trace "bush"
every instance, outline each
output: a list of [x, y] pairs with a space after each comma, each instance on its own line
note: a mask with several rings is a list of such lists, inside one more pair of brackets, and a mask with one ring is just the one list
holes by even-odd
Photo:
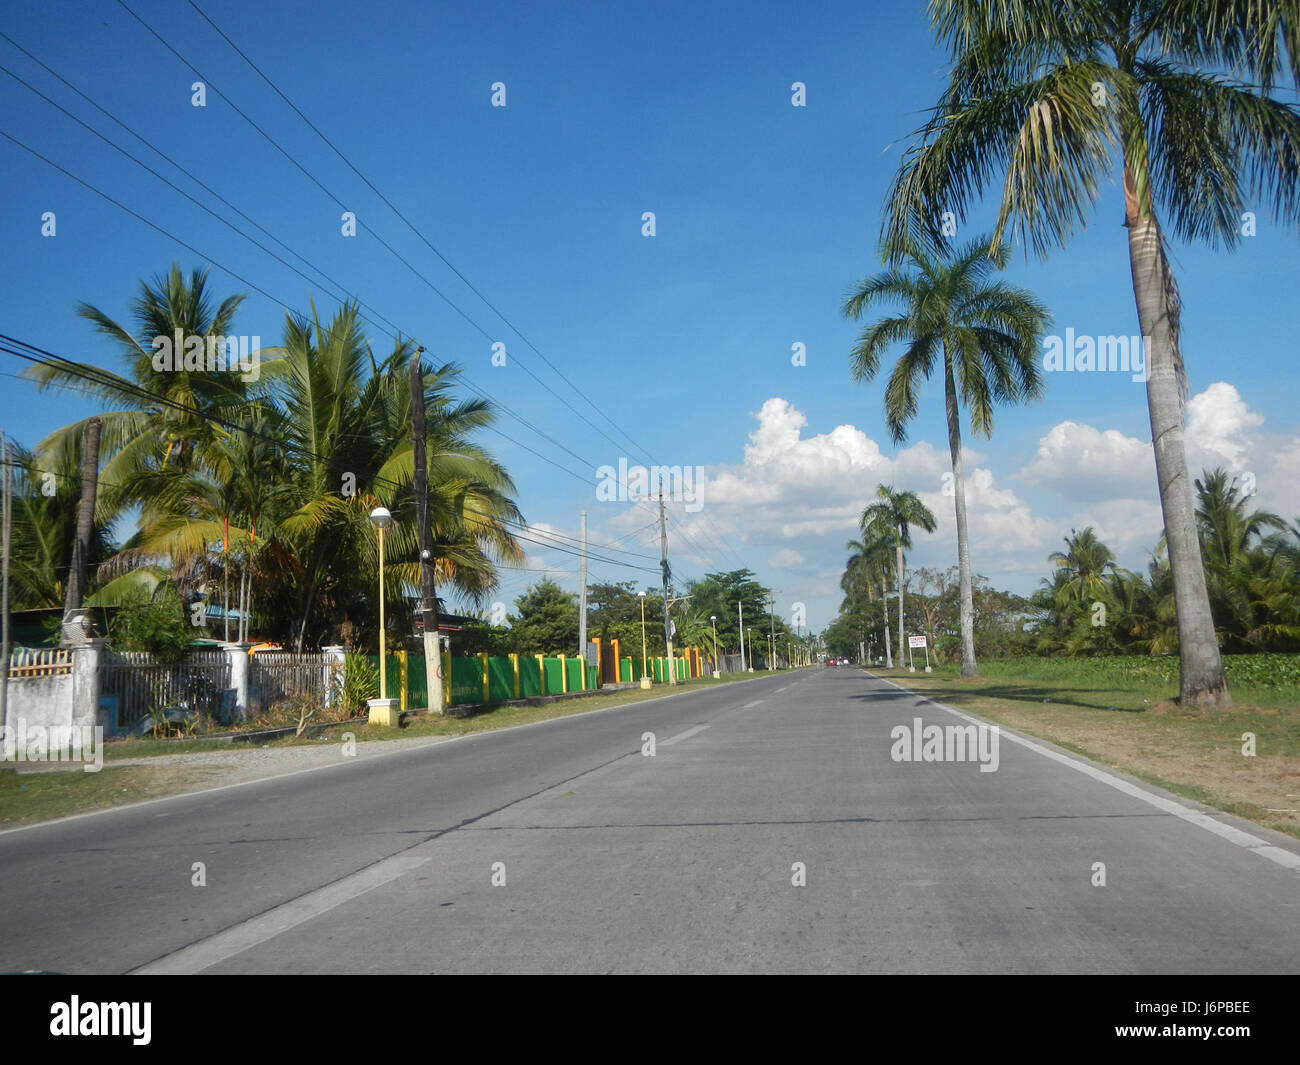
[[180, 595], [171, 584], [160, 584], [153, 599], [142, 597], [126, 604], [118, 610], [110, 623], [110, 638], [118, 650], [150, 652], [161, 664], [173, 664], [182, 660], [190, 649], [196, 634], [202, 631], [191, 624]]
[[345, 711], [352, 716], [358, 716], [366, 711], [367, 700], [379, 697], [379, 670], [377, 665], [370, 662], [368, 658], [360, 654], [347, 652], [342, 696]]

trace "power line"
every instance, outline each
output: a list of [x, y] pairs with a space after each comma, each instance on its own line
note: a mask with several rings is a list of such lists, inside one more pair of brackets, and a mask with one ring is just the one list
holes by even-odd
[[[163, 228], [90, 183], [74, 174], [7, 132], [0, 130], [0, 135], [35, 157], [148, 226], [255, 290], [288, 313], [292, 313], [286, 302], [279, 299], [246, 277]], [[459, 378], [469, 389], [555, 446], [590, 466], [589, 461], [559, 442], [508, 406], [479, 387], [462, 373]], [[585, 483], [590, 483], [588, 478], [563, 467], [532, 449], [520, 444], [530, 451]], [[358, 310], [358, 316], [400, 343], [400, 335], [389, 332]], [[514, 442], [519, 443], [493, 427], [489, 427]]]
[[[107, 384], [237, 432], [243, 432], [266, 440], [282, 450], [295, 453], [321, 461], [326, 461], [325, 457], [311, 450], [199, 409], [178, 402], [111, 375], [105, 371], [75, 363], [23, 341], [0, 334], [0, 350], [35, 364], [55, 368], [79, 378], [103, 385]], [[511, 532], [513, 538], [580, 558], [579, 552], [562, 544], [537, 539], [520, 532]], [[544, 535], [550, 534], [509, 518], [497, 517], [468, 507], [470, 512], [522, 530], [539, 531]], [[600, 555], [590, 555], [597, 561], [616, 566], [655, 572], [647, 568]], [[400, 489], [406, 486], [390, 479], [376, 476], [372, 480]], [[45, 358], [28, 354], [9, 346], [9, 343], [29, 348]], [[109, 485], [120, 488], [125, 486]]]
[[190, 5], [245, 62], [352, 171], [466, 286], [486, 306], [570, 387], [642, 454], [650, 458], [649, 452], [636, 441], [619, 425], [607, 416], [603, 409], [593, 401], [512, 323], [428, 238], [424, 233], [407, 218], [298, 107], [229, 37], [194, 0], [189, 0]]
[[[347, 204], [324, 185], [227, 96], [205, 75], [160, 35], [122, 0], [116, 2], [204, 83], [207, 87], [228, 104], [255, 130], [306, 176], [339, 207], [346, 211]], [[403, 256], [371, 226], [363, 226], [359, 219], [356, 223], [359, 229], [365, 229], [418, 278], [473, 328], [489, 341], [493, 341], [493, 336]], [[518, 361], [520, 368], [584, 422], [616, 446], [621, 446], [523, 363]]]

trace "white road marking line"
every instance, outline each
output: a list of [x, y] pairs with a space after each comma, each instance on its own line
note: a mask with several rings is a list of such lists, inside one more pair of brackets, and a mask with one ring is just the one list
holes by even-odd
[[670, 746], [690, 738], [709, 728], [709, 725], [697, 725], [658, 743], [658, 747], [663, 747]]
[[755, 700], [748, 703], [744, 704], [742, 708], [746, 709], [754, 707], [759, 705], [765, 700], [759, 699], [760, 700]]
[[134, 970], [130, 975], [185, 975], [199, 972], [279, 935], [338, 906], [428, 863], [431, 859], [397, 854], [335, 882]]
[[[1112, 788], [1180, 818], [1251, 852], [1292, 870], [1300, 870], [1300, 856], [1258, 837], [1221, 822], [1210, 816], [1159, 795], [1153, 794], [1090, 763], [1081, 762], [1011, 732], [1000, 726], [1000, 735], [1026, 748], [1087, 775]], [[921, 700], [976, 725], [989, 724], [987, 720], [972, 716], [907, 689], [884, 678], [876, 678]]]

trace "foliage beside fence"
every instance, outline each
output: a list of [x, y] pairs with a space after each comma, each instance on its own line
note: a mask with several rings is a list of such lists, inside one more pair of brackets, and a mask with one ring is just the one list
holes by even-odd
[[[1070, 658], [1012, 658], [980, 661], [980, 672], [987, 677], [1039, 681], [1076, 680], [1081, 677], [1118, 686], [1162, 687], [1178, 685], [1180, 660], [1178, 656], [1139, 656], [1120, 655]], [[1235, 684], [1276, 691], [1300, 688], [1300, 654], [1260, 653], [1247, 655], [1224, 655], [1223, 660], [1230, 689]]]

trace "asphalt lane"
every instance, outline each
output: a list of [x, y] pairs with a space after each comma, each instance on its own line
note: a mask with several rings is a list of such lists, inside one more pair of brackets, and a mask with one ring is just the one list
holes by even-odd
[[[964, 726], [964, 719], [857, 670], [820, 668], [408, 751], [261, 783], [0, 836], [0, 968], [87, 972], [686, 972], [1271, 973], [1300, 971], [1300, 872], [1061, 762], [1001, 736], [996, 771], [982, 772], [978, 761], [895, 761], [894, 726]], [[1215, 824], [1236, 826], [1288, 858], [1300, 851], [1296, 841], [1215, 812]], [[194, 861], [206, 862], [207, 887], [190, 886]], [[642, 754], [644, 732], [656, 734], [655, 755]]]

